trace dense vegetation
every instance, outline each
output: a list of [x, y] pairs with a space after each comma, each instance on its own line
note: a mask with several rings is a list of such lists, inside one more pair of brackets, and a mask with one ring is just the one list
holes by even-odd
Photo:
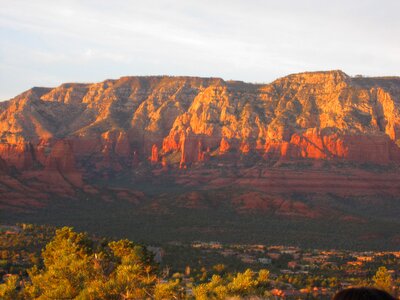
[[[20, 275], [10, 273], [0, 287], [0, 296], [4, 299], [147, 299], [182, 299], [187, 296], [179, 276], [173, 276], [168, 280], [159, 275], [157, 266], [152, 259], [152, 254], [143, 247], [128, 240], [110, 241], [90, 239], [87, 234], [74, 232], [71, 228], [65, 227], [56, 231], [54, 238], [48, 243], [42, 253], [42, 263], [35, 265], [27, 271], [28, 276], [26, 280], [21, 281]], [[230, 294], [235, 295], [254, 293], [265, 293], [263, 288], [267, 285], [269, 272], [265, 270], [259, 271], [257, 277], [253, 271], [248, 271], [223, 279], [219, 275], [214, 275], [209, 283], [193, 287], [193, 296], [197, 299], [208, 299], [212, 294], [216, 297], [224, 297]]]
[[[352, 197], [342, 198], [331, 195], [322, 202], [342, 210], [344, 215], [354, 215], [354, 211], [361, 212], [356, 216], [369, 221], [365, 222], [345, 222], [334, 215], [322, 219], [288, 218], [277, 215], [261, 213], [238, 213], [230, 204], [229, 195], [242, 192], [233, 189], [215, 191], [215, 190], [206, 191], [205, 199], [211, 203], [209, 208], [197, 209], [181, 207], [177, 200], [184, 191], [171, 183], [169, 188], [149, 184], [146, 200], [136, 203], [115, 199], [109, 202], [97, 198], [83, 197], [79, 200], [54, 198], [43, 208], [33, 209], [28, 213], [18, 212], [8, 213], [0, 212], [1, 222], [12, 223], [25, 222], [43, 224], [51, 224], [58, 227], [72, 226], [78, 230], [101, 236], [112, 237], [116, 239], [126, 238], [148, 244], [158, 244], [173, 241], [189, 242], [195, 240], [219, 241], [225, 243], [259, 243], [295, 245], [303, 247], [346, 249], [389, 250], [398, 248], [397, 236], [400, 223], [398, 217], [400, 211], [397, 207], [395, 198], [379, 198], [382, 204], [378, 206], [368, 199]], [[308, 201], [307, 195], [293, 195], [300, 201]], [[158, 199], [159, 194], [165, 195]]]
[[[85, 233], [78, 233], [68, 226], [57, 230], [51, 227], [22, 224], [18, 226], [1, 227], [3, 231], [0, 240], [2, 260], [3, 283], [0, 284], [0, 299], [224, 299], [230, 297], [245, 298], [249, 296], [257, 296], [261, 298], [282, 297], [280, 288], [290, 283], [297, 288], [305, 290], [303, 299], [323, 296], [313, 294], [312, 286], [323, 286], [339, 289], [339, 278], [329, 278], [316, 274], [310, 274], [304, 277], [288, 276], [276, 276], [266, 269], [246, 269], [240, 272], [230, 271], [226, 265], [222, 264], [192, 268], [188, 264], [183, 272], [165, 272], [168, 268], [155, 262], [154, 253], [148, 248], [125, 239], [114, 241], [92, 237]], [[374, 276], [358, 282], [364, 285], [374, 285], [394, 293], [398, 283], [385, 267], [380, 267]], [[39, 249], [44, 246], [40, 255]], [[300, 299], [298, 295], [292, 299]], [[325, 294], [325, 299], [331, 296]]]

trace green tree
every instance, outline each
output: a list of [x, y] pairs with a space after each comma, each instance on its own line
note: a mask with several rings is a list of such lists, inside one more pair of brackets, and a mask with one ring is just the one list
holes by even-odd
[[73, 232], [72, 228], [65, 227], [56, 231], [54, 238], [46, 246], [42, 253], [43, 263], [41, 267], [36, 265], [27, 272], [31, 280], [25, 282], [25, 287], [19, 292], [19, 276], [12, 276], [4, 283], [0, 285], [0, 299], [71, 299], [82, 300], [113, 299], [117, 300], [134, 299], [184, 299], [185, 293], [179, 278], [173, 281], [160, 283], [157, 274], [157, 267], [154, 263], [152, 254], [143, 247], [128, 240], [123, 240], [110, 242], [102, 241], [94, 241], [85, 234]]
[[249, 269], [246, 270], [246, 271], [242, 273], [238, 273], [233, 279], [232, 281], [228, 286], [230, 292], [234, 295], [242, 296], [251, 295], [255, 292], [255, 288], [257, 287], [258, 283], [258, 281], [254, 279], [254, 272]]
[[144, 299], [152, 296], [157, 279], [153, 266], [147, 262], [150, 257], [143, 247], [139, 246], [128, 240], [122, 240], [114, 242], [110, 242], [102, 253], [94, 255], [97, 262], [96, 267], [99, 271], [95, 279], [90, 282], [80, 296], [81, 299]]
[[154, 299], [157, 300], [181, 299], [184, 299], [184, 291], [181, 286], [179, 280], [174, 280], [176, 281], [172, 281], [159, 283], [155, 286], [154, 295]]
[[386, 267], [382, 266], [380, 267], [379, 267], [374, 277], [373, 278], [374, 286], [378, 288], [382, 289], [390, 293], [392, 292], [393, 286], [393, 280], [391, 275], [388, 271]]
[[265, 269], [261, 269], [260, 271], [259, 269], [258, 275], [258, 279], [257, 277], [258, 283], [262, 283], [264, 284], [268, 283], [270, 273], [269, 270]]
[[16, 275], [12, 275], [2, 284], [0, 284], [0, 299], [7, 300], [14, 300], [21, 299], [18, 293], [17, 289], [19, 285], [18, 280], [19, 282], [19, 277]]
[[32, 283], [27, 285], [26, 290], [32, 298], [45, 299], [66, 299], [64, 298], [72, 299], [78, 296], [82, 290], [84, 290], [89, 281], [93, 280], [96, 274], [94, 269], [93, 258], [90, 247], [91, 243], [86, 234], [78, 233], [73, 232], [72, 228], [65, 227], [57, 231], [54, 239], [48, 244], [42, 254], [44, 265], [44, 269], [40, 270], [36, 267], [33, 268], [28, 272]]
[[207, 283], [201, 284], [196, 287], [193, 288], [193, 293], [195, 297], [196, 300], [219, 299], [225, 299], [229, 295], [228, 292], [227, 282], [218, 275], [213, 275], [209, 283]]

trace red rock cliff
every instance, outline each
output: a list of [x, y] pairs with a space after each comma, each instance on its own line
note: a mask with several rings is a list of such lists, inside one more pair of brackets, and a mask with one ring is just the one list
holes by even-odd
[[[73, 155], [74, 167], [91, 173], [89, 166], [95, 166], [96, 170], [112, 169], [116, 171], [137, 166], [141, 157], [144, 164], [150, 156], [150, 161], [183, 166], [228, 154], [233, 159], [242, 155], [255, 155], [264, 160], [294, 160], [303, 159], [344, 160], [384, 164], [400, 162], [399, 148], [396, 143], [400, 138], [400, 79], [395, 77], [375, 78], [352, 78], [340, 71], [295, 74], [281, 78], [269, 84], [251, 84], [214, 78], [178, 77], [125, 77], [93, 84], [64, 84], [54, 89], [34, 88], [10, 100], [0, 104], [0, 156], [7, 164], [21, 170], [54, 165], [54, 152], [67, 151], [64, 158], [59, 154], [56, 163], [67, 171]], [[179, 161], [173, 159], [178, 151], [180, 157]]]

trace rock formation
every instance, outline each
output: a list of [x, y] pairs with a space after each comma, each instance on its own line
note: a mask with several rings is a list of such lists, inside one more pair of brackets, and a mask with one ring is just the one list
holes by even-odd
[[269, 84], [251, 84], [238, 81], [226, 81], [216, 78], [176, 77], [161, 76], [145, 77], [128, 77], [91, 84], [68, 83], [55, 88], [33, 88], [10, 100], [0, 103], [0, 170], [16, 171], [17, 176], [45, 181], [55, 188], [58, 179], [71, 194], [75, 188], [87, 189], [84, 178], [106, 178], [127, 170], [141, 173], [142, 168], [170, 170], [214, 163], [221, 161], [232, 163], [239, 167], [246, 162], [256, 162], [267, 167], [278, 167], [283, 164], [302, 161], [323, 162], [398, 166], [400, 160], [400, 77], [353, 78], [340, 71], [328, 71], [296, 74], [283, 77]]
[[160, 162], [162, 158], [176, 152], [181, 152], [180, 166], [203, 160], [208, 148], [215, 158], [228, 152], [240, 154], [257, 153], [265, 159], [288, 160], [306, 159], [344, 160], [384, 164], [400, 161], [399, 149], [396, 144], [400, 133], [400, 79], [395, 77], [371, 78], [352, 78], [340, 71], [295, 74], [281, 78], [269, 84], [250, 84], [213, 78], [177, 77], [126, 77], [94, 84], [64, 84], [56, 88], [34, 88], [0, 105], [0, 156], [9, 165], [21, 170], [30, 169], [39, 163], [45, 165], [48, 156], [61, 140], [70, 140], [74, 158], [79, 164], [92, 158], [99, 168], [121, 168], [134, 165], [133, 158], [150, 157], [151, 163]]

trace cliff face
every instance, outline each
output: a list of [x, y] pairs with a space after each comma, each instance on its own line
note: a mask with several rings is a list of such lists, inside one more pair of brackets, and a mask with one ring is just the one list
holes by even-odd
[[[211, 228], [208, 223], [216, 215], [215, 229], [230, 223], [240, 214], [250, 214], [259, 218], [263, 234], [265, 228], [271, 228], [269, 220], [295, 219], [296, 238], [305, 234], [297, 227], [299, 217], [311, 223], [318, 237], [322, 236], [320, 221], [339, 222], [366, 225], [369, 221], [375, 234], [377, 219], [385, 230], [383, 237], [393, 239], [385, 229], [392, 221], [397, 236], [400, 183], [400, 78], [352, 78], [340, 71], [295, 74], [281, 78], [269, 84], [251, 84], [214, 78], [174, 77], [125, 77], [93, 84], [64, 84], [56, 88], [33, 88], [8, 101], [0, 102], [0, 211], [28, 211], [32, 216], [40, 211], [32, 208], [46, 206], [63, 215], [86, 216], [89, 221], [97, 214], [102, 215], [100, 222], [114, 214], [116, 224], [125, 224], [123, 219], [140, 219], [144, 227], [157, 224], [156, 233], [161, 227], [172, 228], [182, 219], [183, 234], [191, 225], [195, 237], [203, 230]], [[107, 215], [109, 211], [119, 207], [131, 211]], [[40, 221], [48, 223], [52, 216], [45, 211]], [[203, 229], [197, 226], [200, 215], [207, 221]], [[166, 215], [164, 227], [153, 221], [162, 219]], [[14, 222], [14, 213], [5, 213], [6, 217]], [[122, 228], [142, 228], [130, 223]], [[233, 218], [223, 219], [229, 213], [236, 213]], [[104, 207], [105, 212], [94, 209], [96, 205]], [[238, 233], [247, 226], [240, 222]]]
[[[97, 170], [104, 169], [120, 170], [148, 160], [154, 164], [175, 164], [185, 167], [193, 162], [226, 156], [255, 155], [266, 161], [288, 161], [306, 158], [313, 159], [340, 160], [386, 164], [400, 161], [399, 147], [395, 143], [400, 137], [400, 78], [352, 78], [340, 71], [292, 74], [266, 85], [227, 81], [215, 78], [171, 77], [126, 77], [94, 84], [64, 84], [54, 89], [34, 88], [0, 105], [0, 156], [9, 165], [21, 170], [29, 170], [40, 166], [47, 168], [57, 165], [69, 170], [79, 167], [90, 166]], [[180, 162], [172, 160], [178, 152], [180, 157]], [[66, 155], [53, 155], [62, 149]]]

